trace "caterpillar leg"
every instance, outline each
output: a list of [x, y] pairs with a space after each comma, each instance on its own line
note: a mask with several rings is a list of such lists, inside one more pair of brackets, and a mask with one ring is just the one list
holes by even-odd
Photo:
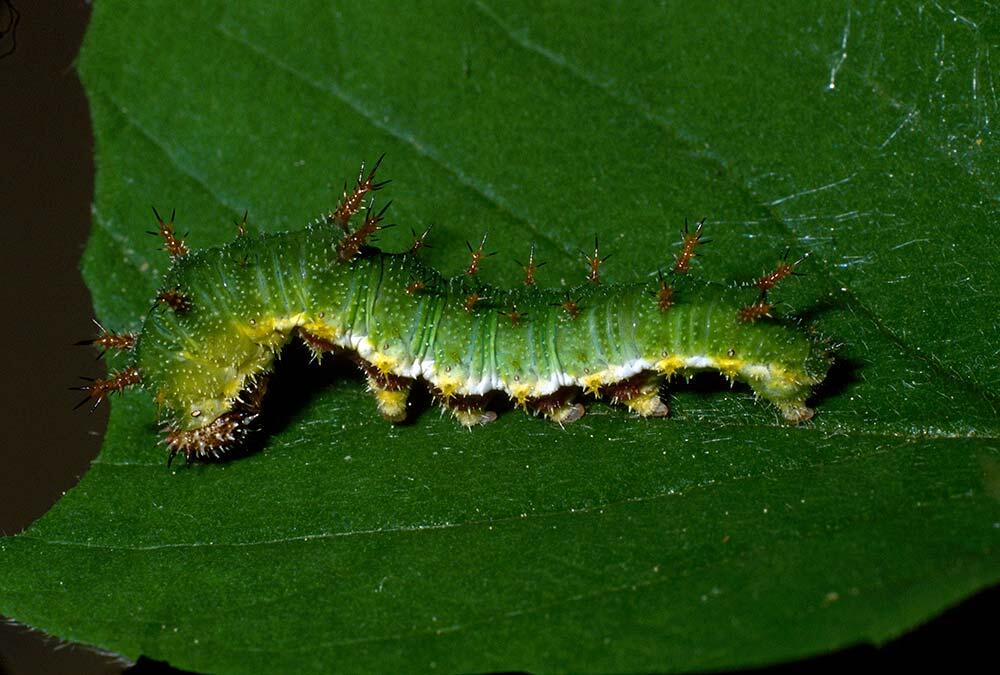
[[413, 384], [412, 379], [383, 372], [373, 364], [363, 359], [358, 358], [357, 362], [366, 375], [368, 388], [375, 396], [377, 407], [383, 418], [393, 423], [399, 423], [406, 420], [409, 395]]
[[467, 428], [488, 424], [496, 420], [497, 416], [495, 412], [486, 409], [487, 396], [452, 396], [447, 398], [439, 398], [443, 408], [449, 410], [458, 422]]
[[[375, 396], [377, 407], [383, 418], [392, 423], [399, 423], [405, 421], [407, 414], [408, 400], [412, 383], [408, 380], [387, 387], [383, 381], [369, 376], [367, 380], [369, 389]], [[403, 381], [406, 378], [394, 378]]]
[[408, 401], [413, 379], [382, 373], [370, 364], [365, 368], [368, 388], [374, 394], [378, 409], [383, 418], [392, 423], [399, 423], [405, 421], [407, 414]]
[[526, 407], [536, 415], [541, 415], [553, 422], [563, 425], [577, 421], [585, 415], [585, 406], [572, 400], [576, 393], [572, 388], [565, 387], [548, 396], [527, 400]]
[[815, 414], [815, 410], [805, 405], [804, 401], [796, 402], [780, 402], [776, 404], [786, 422], [795, 425], [810, 420]]
[[815, 410], [806, 405], [806, 398], [810, 395], [812, 382], [797, 381], [790, 378], [772, 377], [768, 379], [755, 378], [748, 381], [750, 385], [756, 395], [768, 401], [778, 408], [786, 422], [794, 425], [809, 421], [815, 414]]
[[659, 398], [660, 378], [654, 373], [643, 372], [613, 384], [603, 386], [600, 391], [601, 395], [616, 404], [623, 404], [638, 415], [644, 417], [663, 417], [669, 415], [669, 407]]

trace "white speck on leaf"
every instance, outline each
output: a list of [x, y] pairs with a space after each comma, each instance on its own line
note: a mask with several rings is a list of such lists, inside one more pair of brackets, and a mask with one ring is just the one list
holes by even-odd
[[836, 87], [836, 78], [840, 69], [846, 61], [848, 53], [847, 49], [851, 26], [851, 7], [848, 5], [845, 24], [841, 38], [840, 50], [835, 61], [831, 67], [829, 81], [827, 86], [827, 90], [834, 90]]

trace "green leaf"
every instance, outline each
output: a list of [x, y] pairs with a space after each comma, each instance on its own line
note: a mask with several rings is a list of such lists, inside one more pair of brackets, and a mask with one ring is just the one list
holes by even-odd
[[150, 399], [136, 392], [115, 400], [104, 448], [81, 483], [24, 534], [0, 539], [0, 612], [62, 638], [211, 672], [315, 670], [680, 670], [725, 668], [778, 661], [896, 635], [1000, 578], [1000, 452], [997, 385], [1000, 381], [1000, 259], [996, 75], [999, 13], [985, 4], [835, 3], [604, 5], [593, 3], [296, 3], [112, 2], [97, 2], [80, 63], [94, 118], [98, 170], [93, 232], [83, 264], [100, 320], [117, 329], [137, 328], [168, 262], [150, 228], [149, 204], [178, 209], [179, 229], [196, 248], [227, 242], [245, 208], [260, 231], [295, 229], [332, 206], [360, 161], [385, 152], [396, 228], [382, 240], [388, 250], [406, 246], [409, 230], [436, 224], [428, 259], [449, 273], [465, 264], [464, 242], [488, 230], [503, 254], [487, 261], [490, 280], [515, 284], [529, 241], [537, 242], [546, 283], [558, 286], [584, 274], [578, 251], [597, 234], [615, 257], [606, 267], [610, 281], [634, 280], [670, 259], [684, 218], [708, 217], [712, 240], [696, 272], [715, 278], [750, 279], [785, 251], [814, 254], [779, 296], [844, 346], [810, 425], [785, 428], [772, 410], [712, 379], [672, 387], [672, 420], [638, 420], [599, 403], [566, 430], [513, 411], [472, 434], [427, 409], [412, 424], [393, 428], [379, 420], [359, 380], [342, 369], [288, 368], [280, 387], [281, 415], [261, 451], [225, 464], [166, 468]]

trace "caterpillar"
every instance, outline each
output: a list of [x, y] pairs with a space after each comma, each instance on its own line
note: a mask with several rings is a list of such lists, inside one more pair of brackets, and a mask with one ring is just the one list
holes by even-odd
[[499, 391], [519, 407], [564, 426], [581, 418], [586, 410], [577, 398], [581, 391], [615, 402], [644, 417], [667, 416], [669, 407], [658, 395], [663, 379], [710, 369], [749, 385], [756, 395], [772, 403], [789, 424], [810, 420], [815, 411], [806, 404], [813, 387], [824, 379], [832, 361], [827, 344], [794, 321], [775, 316], [768, 294], [801, 263], [784, 260], [752, 283], [736, 286], [697, 280], [690, 272], [702, 240], [704, 221], [684, 230], [681, 247], [671, 265], [646, 281], [611, 285], [601, 281], [602, 258], [596, 239], [593, 256], [587, 255], [587, 279], [569, 290], [542, 289], [535, 283], [540, 263], [531, 247], [520, 288], [499, 288], [482, 282], [477, 272], [488, 256], [485, 236], [476, 248], [469, 244], [470, 261], [464, 273], [448, 278], [420, 261], [428, 232], [416, 237], [410, 249], [392, 254], [372, 246], [373, 237], [384, 228], [385, 208], [374, 210], [374, 194], [388, 182], [375, 180], [382, 157], [367, 174], [363, 163], [357, 179], [332, 212], [302, 230], [261, 236], [248, 236], [245, 215], [234, 242], [193, 252], [174, 231], [174, 213], [166, 220], [153, 210], [171, 266], [138, 333], [114, 333], [101, 328], [97, 337], [80, 343], [131, 353], [129, 365], [108, 377], [77, 387], [95, 407], [112, 393], [139, 386], [150, 393], [161, 411], [169, 462], [180, 452], [189, 461], [219, 456], [246, 438], [261, 410], [268, 377], [283, 346], [299, 338], [317, 357], [332, 350], [350, 352], [362, 369], [381, 415], [394, 424], [407, 418], [408, 397], [416, 379], [425, 380], [438, 403], [467, 428], [496, 420], [489, 397]]

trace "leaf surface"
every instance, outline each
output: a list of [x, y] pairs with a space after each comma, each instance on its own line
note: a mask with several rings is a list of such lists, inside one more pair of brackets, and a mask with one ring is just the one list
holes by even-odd
[[122, 329], [138, 327], [168, 263], [150, 229], [149, 204], [178, 209], [178, 228], [195, 248], [231, 240], [244, 209], [258, 232], [295, 229], [332, 207], [360, 160], [385, 153], [395, 223], [380, 243], [392, 251], [407, 246], [409, 230], [436, 224], [428, 260], [450, 274], [465, 265], [465, 243], [488, 231], [502, 255], [489, 259], [484, 273], [495, 283], [515, 284], [530, 241], [537, 243], [547, 285], [574, 283], [585, 272], [580, 254], [596, 233], [614, 257], [605, 268], [610, 282], [638, 279], [671, 259], [683, 219], [707, 216], [712, 239], [695, 272], [717, 279], [752, 279], [786, 251], [813, 253], [801, 277], [780, 289], [781, 299], [843, 345], [810, 425], [790, 429], [746, 391], [708, 379], [672, 386], [672, 419], [642, 421], [599, 403], [566, 430], [512, 411], [471, 434], [428, 409], [400, 428], [382, 423], [357, 377], [333, 367], [279, 374], [280, 412], [262, 451], [226, 464], [165, 468], [149, 397], [132, 392], [115, 401], [103, 449], [83, 481], [27, 532], [0, 540], [0, 612], [63, 638], [205, 671], [372, 670], [679, 670], [727, 668], [772, 662], [896, 635], [1000, 578], [999, 284], [997, 99], [994, 84], [998, 15], [989, 7], [877, 3], [611, 7], [588, 3], [295, 3], [294, 7], [254, 0], [219, 10], [213, 3], [98, 2], [79, 65], [93, 109], [98, 169], [93, 231], [82, 266], [101, 322]]

